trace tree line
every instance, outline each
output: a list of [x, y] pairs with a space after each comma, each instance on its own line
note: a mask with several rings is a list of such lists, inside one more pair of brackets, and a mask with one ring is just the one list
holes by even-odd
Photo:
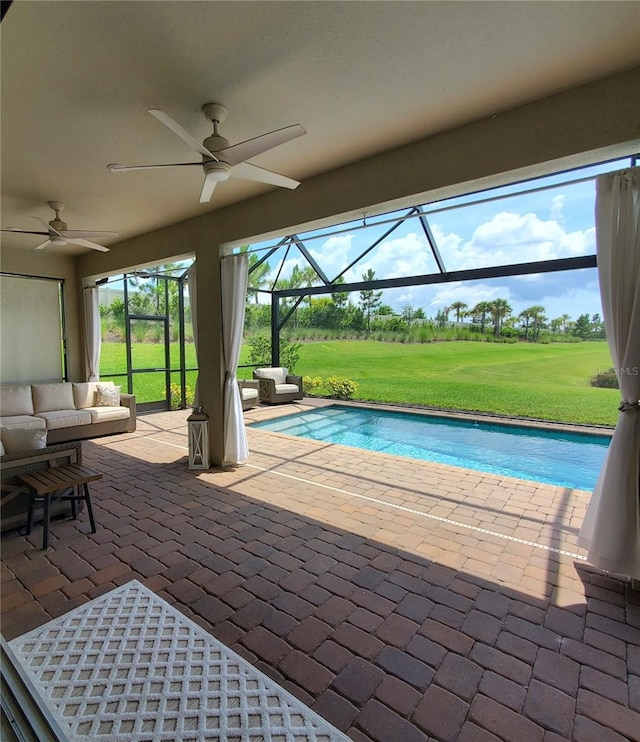
[[[303, 327], [336, 330], [348, 329], [358, 332], [406, 332], [417, 326], [427, 324], [442, 330], [453, 327], [465, 328], [483, 335], [491, 334], [496, 338], [519, 338], [526, 341], [539, 342], [542, 334], [579, 339], [600, 339], [605, 337], [604, 324], [599, 314], [582, 314], [574, 320], [567, 314], [549, 319], [543, 305], [533, 305], [515, 315], [507, 300], [499, 298], [489, 301], [481, 301], [471, 306], [462, 301], [456, 301], [438, 311], [434, 317], [428, 317], [423, 308], [405, 304], [400, 313], [395, 313], [391, 306], [383, 303], [383, 290], [361, 290], [355, 303], [349, 293], [336, 290], [329, 295], [317, 298], [309, 296], [301, 300], [289, 319], [289, 328], [295, 330]], [[302, 269], [295, 265], [290, 277], [276, 280], [274, 290], [310, 287], [317, 283], [317, 273], [310, 267]], [[258, 304], [258, 294], [254, 293], [255, 302], [248, 302], [245, 323], [248, 330], [269, 326], [271, 321], [271, 306]], [[270, 272], [269, 264], [265, 262], [250, 274], [249, 285], [253, 290], [261, 288]], [[297, 303], [295, 298], [282, 298], [281, 303], [281, 314], [286, 314]], [[362, 282], [375, 281], [375, 270], [369, 269], [362, 274]], [[334, 283], [334, 287], [344, 283], [345, 279], [341, 276]], [[250, 255], [250, 265], [258, 261], [255, 255]]]

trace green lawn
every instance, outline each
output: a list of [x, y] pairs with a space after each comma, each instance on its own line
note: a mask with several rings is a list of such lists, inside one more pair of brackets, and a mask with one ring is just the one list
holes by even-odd
[[[335, 374], [358, 382], [358, 399], [384, 402], [429, 405], [460, 410], [469, 410], [584, 424], [616, 424], [619, 391], [590, 387], [588, 381], [596, 370], [611, 367], [611, 360], [606, 342], [587, 342], [572, 344], [499, 344], [463, 341], [416, 344], [337, 340], [303, 344], [296, 374], [327, 377]], [[150, 368], [161, 364], [163, 351], [160, 345], [144, 344], [133, 347], [134, 357], [143, 359]], [[124, 359], [124, 346], [119, 351], [110, 347], [117, 344], [103, 343], [101, 368], [103, 377], [113, 370], [117, 352]], [[191, 346], [187, 355], [188, 364], [195, 363], [195, 355]], [[153, 374], [159, 381], [158, 389], [162, 388], [162, 374]], [[250, 376], [250, 369], [244, 369], [239, 375]], [[247, 363], [245, 346], [241, 363]]]

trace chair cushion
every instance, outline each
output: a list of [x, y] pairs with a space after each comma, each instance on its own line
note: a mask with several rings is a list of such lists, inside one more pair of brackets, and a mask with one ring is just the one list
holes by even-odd
[[254, 371], [254, 375], [259, 379], [272, 379], [276, 384], [283, 384], [286, 382], [286, 378], [288, 374], [288, 369], [285, 367], [274, 367], [272, 368], [259, 368]]
[[242, 400], [247, 401], [253, 399], [258, 399], [258, 390], [254, 388], [241, 388]]
[[295, 384], [281, 383], [283, 384], [276, 383], [275, 388], [276, 394], [287, 394], [299, 392], [299, 387]]
[[33, 415], [34, 409], [32, 398], [31, 384], [25, 385], [13, 385], [0, 387], [0, 410], [3, 416]]
[[37, 449], [41, 449], [46, 447], [47, 431], [40, 429], [27, 429], [13, 428], [4, 430], [0, 433], [5, 451], [9, 455]]
[[0, 425], [4, 428], [36, 429], [44, 430], [46, 427], [45, 421], [38, 417], [26, 415], [15, 415], [15, 416], [0, 417]]
[[84, 425], [88, 425], [92, 422], [91, 414], [86, 410], [77, 410], [73, 409], [51, 411], [39, 413], [36, 415], [44, 420], [48, 430], [64, 428]]
[[91, 423], [98, 423], [117, 420], [128, 419], [130, 416], [130, 412], [129, 408], [118, 406], [95, 406], [97, 407], [85, 408], [82, 412], [89, 412], [91, 416]]
[[33, 403], [34, 411], [36, 414], [54, 411], [75, 410], [75, 406], [73, 392], [73, 383], [55, 383], [51, 384], [32, 384]]

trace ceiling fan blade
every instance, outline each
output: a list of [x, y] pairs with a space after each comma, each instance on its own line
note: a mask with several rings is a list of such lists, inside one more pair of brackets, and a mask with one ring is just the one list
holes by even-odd
[[52, 244], [51, 240], [48, 240], [47, 238], [47, 240], [37, 246], [36, 246], [35, 250], [41, 250], [48, 246], [48, 245]]
[[305, 134], [306, 130], [299, 124], [296, 124], [264, 134], [241, 143], [228, 147], [221, 151], [226, 161], [233, 166], [252, 158], [264, 152]]
[[198, 162], [194, 163], [185, 163], [165, 164], [151, 165], [129, 166], [118, 164], [111, 164], [106, 167], [113, 173], [120, 174], [132, 171], [156, 169], [190, 166], [197, 165], [202, 167], [202, 162]]
[[150, 113], [186, 143], [206, 158], [217, 161], [219, 160], [180, 125], [163, 111], [159, 109], [148, 109], [149, 114]]
[[50, 225], [40, 218], [36, 216], [34, 216], [30, 217], [40, 222], [47, 230], [47, 234], [51, 235], [51, 233], [56, 234], [54, 235], [62, 236], [61, 234]]
[[22, 230], [18, 228], [10, 228], [1, 230], [0, 231], [4, 232], [19, 233], [23, 234], [44, 235], [48, 235], [50, 232], [41, 232]]
[[232, 175], [244, 179], [256, 181], [291, 189], [297, 188], [300, 184], [300, 182], [274, 172], [259, 167], [250, 163], [244, 162], [232, 167]]
[[200, 197], [200, 203], [205, 203], [209, 202], [215, 189], [217, 183], [218, 182], [205, 176]]
[[86, 247], [103, 252], [108, 252], [109, 248], [99, 245], [98, 244], [88, 240], [80, 238], [73, 238], [75, 239], [68, 238], [68, 242]]
[[65, 238], [75, 239], [76, 238], [89, 238], [93, 236], [117, 236], [119, 233], [110, 231], [72, 230], [66, 230], [61, 233]]

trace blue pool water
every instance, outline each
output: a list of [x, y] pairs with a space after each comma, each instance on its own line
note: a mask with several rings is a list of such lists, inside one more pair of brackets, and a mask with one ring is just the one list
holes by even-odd
[[568, 433], [482, 422], [473, 422], [401, 412], [334, 406], [257, 423], [251, 426], [301, 437], [478, 470], [484, 472], [586, 490], [593, 490], [610, 441], [609, 437], [577, 433]]

